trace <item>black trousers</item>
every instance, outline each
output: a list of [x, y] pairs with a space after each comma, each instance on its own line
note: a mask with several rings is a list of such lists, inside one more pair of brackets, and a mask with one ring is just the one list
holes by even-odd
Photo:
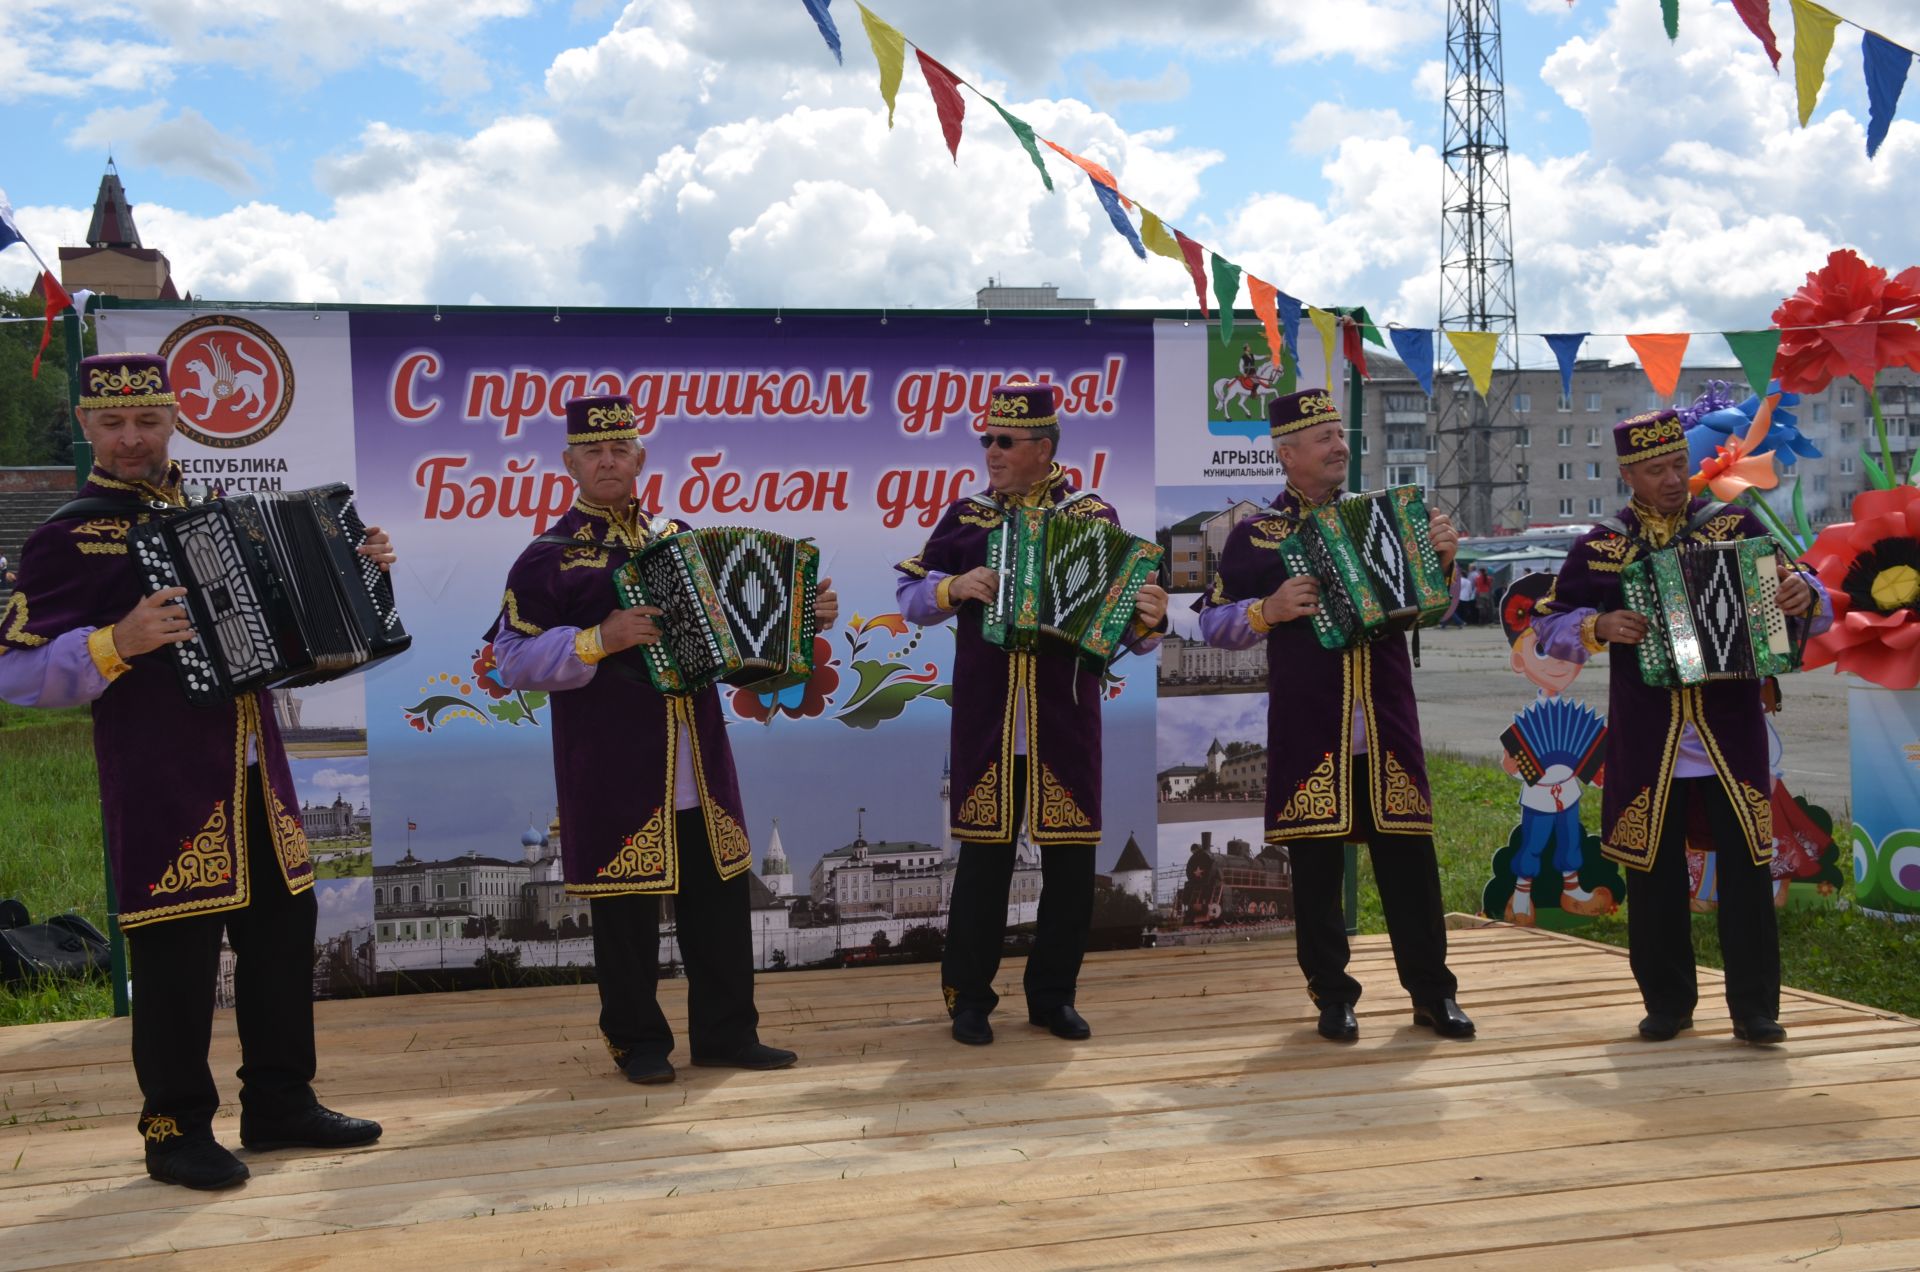
[[[1366, 837], [1401, 985], [1417, 1004], [1457, 996], [1457, 980], [1446, 964], [1447, 939], [1437, 860], [1431, 836], [1381, 832], [1374, 823], [1370, 791], [1369, 756], [1355, 756], [1353, 772], [1353, 835]], [[1358, 1002], [1362, 986], [1346, 972], [1350, 956], [1343, 905], [1344, 839], [1336, 837], [1295, 841], [1289, 846], [1296, 914], [1297, 956], [1312, 1000], [1319, 1005]]]
[[245, 823], [251, 896], [245, 908], [157, 922], [126, 931], [132, 978], [132, 1045], [135, 1073], [144, 1098], [139, 1127], [150, 1148], [164, 1150], [176, 1139], [208, 1139], [219, 1098], [208, 1059], [223, 930], [235, 954], [236, 1018], [242, 1054], [240, 1102], [245, 1113], [272, 1118], [301, 1111], [316, 1103], [311, 1084], [316, 1069], [312, 991], [317, 903], [312, 890], [290, 894], [272, 844], [258, 765], [248, 768]]
[[[1001, 960], [1018, 830], [1025, 818], [1026, 756], [1017, 756], [1014, 768], [1013, 839], [999, 843], [967, 843], [962, 846], [956, 871], [941, 976], [949, 1014], [968, 1008], [991, 1012], [1000, 1000], [993, 987]], [[1035, 941], [1026, 966], [1023, 984], [1030, 1013], [1073, 1004], [1090, 926], [1094, 886], [1094, 849], [1092, 845], [1050, 845], [1041, 848], [1042, 882]]]
[[1717, 777], [1679, 779], [1672, 786], [1660, 841], [1650, 870], [1627, 869], [1628, 925], [1631, 965], [1648, 1011], [1679, 1017], [1691, 1016], [1698, 999], [1685, 838], [1691, 801], [1702, 800], [1715, 847], [1719, 898], [1717, 922], [1725, 966], [1725, 993], [1730, 1014], [1736, 1020], [1754, 1017], [1777, 1018], [1780, 998], [1780, 957], [1770, 867], [1754, 863], [1740, 820]]
[[[698, 808], [675, 813], [680, 890], [674, 898], [677, 939], [688, 977], [689, 1048], [696, 1059], [726, 1057], [758, 1041], [747, 872], [722, 882], [712, 857], [704, 817]], [[636, 894], [591, 899], [592, 934], [601, 1004], [600, 1028], [617, 1063], [626, 1064], [629, 1055], [664, 1060], [675, 1047], [674, 1033], [658, 1002], [661, 894]]]

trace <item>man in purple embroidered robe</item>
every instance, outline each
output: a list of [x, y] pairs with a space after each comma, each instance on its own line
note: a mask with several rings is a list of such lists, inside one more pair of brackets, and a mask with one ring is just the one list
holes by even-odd
[[[1015, 506], [1045, 506], [1118, 524], [1115, 509], [1095, 495], [1075, 490], [1054, 458], [1060, 437], [1054, 388], [1015, 380], [994, 389], [982, 434], [991, 489], [950, 504], [922, 551], [900, 564], [896, 595], [904, 617], [920, 625], [936, 624], [958, 615], [951, 710], [952, 833], [962, 844], [950, 906], [941, 980], [955, 1040], [975, 1046], [993, 1041], [989, 1017], [999, 998], [991, 986], [999, 967], [1016, 846], [1023, 830], [1041, 855], [1042, 885], [1035, 942], [1023, 976], [1030, 1023], [1074, 1041], [1092, 1032], [1073, 1004], [1093, 908], [1094, 849], [1101, 835], [1101, 678], [1066, 648], [1012, 651], [988, 643], [982, 632], [982, 607], [994, 594], [996, 573], [986, 565], [989, 535]], [[1128, 647], [1143, 653], [1157, 646], [1165, 620], [1166, 593], [1152, 582], [1139, 593]]]
[[[0, 616], [0, 698], [19, 705], [57, 707], [91, 702], [102, 807], [120, 925], [126, 931], [133, 982], [132, 1052], [144, 1103], [139, 1120], [148, 1173], [155, 1179], [201, 1189], [233, 1187], [248, 1178], [248, 1167], [214, 1140], [211, 1123], [220, 1101], [207, 1058], [223, 930], [235, 954], [236, 1013], [242, 1047], [240, 1139], [249, 1149], [350, 1146], [379, 1138], [379, 1124], [327, 1111], [316, 1100], [311, 976], [317, 909], [311, 890], [314, 876], [297, 796], [269, 697], [263, 691], [214, 705], [189, 704], [166, 646], [192, 636], [177, 587], [149, 595], [128, 551], [129, 528], [184, 502], [179, 467], [166, 458], [177, 409], [161, 359], [112, 353], [83, 361], [78, 416], [97, 461], [78, 498], [35, 531], [23, 549], [17, 589]], [[372, 527], [362, 552], [386, 566], [394, 560], [385, 535]]]
[[[1269, 406], [1270, 429], [1288, 486], [1270, 508], [1233, 528], [1223, 549], [1214, 587], [1195, 604], [1208, 644], [1241, 649], [1266, 640], [1270, 681], [1265, 841], [1289, 846], [1296, 912], [1297, 956], [1319, 1015], [1318, 1032], [1333, 1041], [1356, 1039], [1360, 984], [1345, 971], [1350, 956], [1341, 901], [1346, 840], [1368, 842], [1401, 984], [1414, 1002], [1414, 1021], [1450, 1038], [1472, 1035], [1475, 1026], [1454, 1001], [1458, 982], [1447, 966], [1445, 920], [1432, 835], [1433, 817], [1406, 639], [1398, 633], [1335, 651], [1320, 646], [1309, 621], [1318, 608], [1319, 584], [1310, 576], [1290, 576], [1278, 547], [1297, 530], [1305, 511], [1340, 497], [1350, 454], [1338, 412], [1326, 390], [1311, 390], [1276, 398]], [[1448, 518], [1436, 512], [1429, 523], [1433, 545], [1450, 571], [1457, 540]]]
[[[1602, 808], [1602, 846], [1605, 856], [1627, 867], [1630, 956], [1647, 1012], [1638, 1032], [1649, 1041], [1666, 1041], [1689, 1027], [1698, 998], [1686, 859], [1689, 813], [1702, 814], [1713, 835], [1720, 894], [1717, 918], [1725, 963], [1725, 992], [1736, 1036], [1763, 1045], [1785, 1039], [1778, 1017], [1780, 969], [1769, 862], [1772, 856], [1769, 752], [1759, 680], [1717, 680], [1681, 689], [1646, 684], [1634, 647], [1649, 636], [1649, 618], [1623, 607], [1621, 572], [1636, 559], [1683, 542], [1701, 543], [1767, 536], [1766, 527], [1752, 511], [1689, 497], [1690, 459], [1681, 420], [1670, 410], [1622, 420], [1613, 432], [1622, 476], [1633, 494], [1628, 507], [1578, 539], [1532, 625], [1541, 650], [1576, 663], [1614, 643], [1610, 660], [1607, 757]], [[1783, 567], [1778, 604], [1790, 616], [1809, 616], [1815, 633], [1831, 622], [1831, 603], [1812, 572]]]
[[[674, 896], [677, 937], [687, 970], [690, 1049], [694, 1064], [772, 1070], [794, 1064], [795, 1053], [761, 1044], [757, 1035], [747, 873], [752, 862], [746, 820], [718, 691], [665, 695], [653, 688], [637, 647], [661, 640], [654, 607], [617, 608], [612, 574], [646, 544], [689, 527], [667, 518], [648, 522], [633, 493], [645, 457], [628, 397], [579, 398], [568, 402], [566, 466], [580, 493], [574, 507], [522, 553], [511, 570], [500, 613], [489, 635], [502, 684], [552, 692], [554, 762], [567, 892], [589, 898], [603, 1034], [616, 1065], [634, 1083], [672, 1081], [673, 1031], [657, 1001], [661, 897]], [[837, 620], [837, 597], [822, 579], [815, 615], [824, 627]]]

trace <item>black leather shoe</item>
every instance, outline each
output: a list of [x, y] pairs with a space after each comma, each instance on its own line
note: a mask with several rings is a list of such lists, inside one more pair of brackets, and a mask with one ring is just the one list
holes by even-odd
[[1460, 1008], [1455, 1000], [1447, 998], [1425, 1006], [1416, 1005], [1412, 1013], [1415, 1025], [1432, 1028], [1440, 1036], [1452, 1038], [1464, 1038], [1474, 1036], [1476, 1029], [1474, 1023]]
[[165, 1150], [148, 1150], [145, 1157], [148, 1176], [158, 1181], [198, 1190], [219, 1190], [239, 1186], [250, 1177], [250, 1169], [227, 1149], [211, 1139], [189, 1141]]
[[793, 1066], [797, 1061], [797, 1052], [776, 1048], [755, 1042], [727, 1056], [709, 1057], [694, 1056], [692, 1063], [699, 1067], [734, 1068], [761, 1071], [778, 1070]]
[[1316, 1030], [1324, 1038], [1335, 1041], [1356, 1041], [1359, 1033], [1357, 1019], [1352, 1005], [1344, 1002], [1322, 1004]]
[[316, 1104], [301, 1112], [272, 1119], [255, 1117], [243, 1111], [241, 1121], [241, 1141], [249, 1150], [262, 1151], [290, 1148], [343, 1148], [371, 1143], [382, 1135], [382, 1126], [374, 1121], [346, 1116]]
[[978, 1009], [962, 1008], [953, 1012], [951, 1033], [956, 1041], [969, 1045], [986, 1045], [992, 1043], [994, 1037], [987, 1013]]
[[1646, 1041], [1661, 1042], [1673, 1039], [1679, 1032], [1693, 1028], [1692, 1016], [1678, 1016], [1657, 1012], [1649, 1012], [1638, 1024], [1638, 1035]]
[[1049, 1030], [1054, 1036], [1068, 1040], [1085, 1040], [1091, 1037], [1091, 1027], [1070, 1003], [1049, 1009], [1029, 1010], [1029, 1024]]
[[1757, 1045], [1775, 1045], [1785, 1041], [1788, 1032], [1774, 1020], [1763, 1016], [1756, 1016], [1733, 1022], [1733, 1033], [1736, 1038]]
[[663, 1084], [672, 1082], [677, 1074], [674, 1067], [666, 1057], [655, 1057], [631, 1055], [623, 1067], [623, 1072], [629, 1081], [638, 1084]]

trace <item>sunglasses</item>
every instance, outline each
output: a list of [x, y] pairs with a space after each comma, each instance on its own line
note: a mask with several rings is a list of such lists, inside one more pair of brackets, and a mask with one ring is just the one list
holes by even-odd
[[1003, 450], [1012, 448], [1016, 443], [1033, 441], [1039, 439], [1027, 437], [1018, 437], [1006, 434], [982, 434], [979, 439], [983, 449], [991, 450], [997, 447]]

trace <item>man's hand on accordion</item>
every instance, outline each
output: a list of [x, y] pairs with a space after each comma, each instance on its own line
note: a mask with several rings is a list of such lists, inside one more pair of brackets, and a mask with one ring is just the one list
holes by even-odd
[[948, 584], [948, 598], [956, 604], [968, 600], [991, 603], [998, 587], [998, 573], [990, 567], [980, 566], [952, 578]]
[[384, 570], [389, 570], [398, 558], [392, 547], [389, 536], [377, 526], [368, 526], [364, 540], [358, 551], [360, 555], [370, 558]]
[[839, 610], [837, 593], [832, 588], [832, 578], [820, 579], [814, 605], [814, 618], [816, 630], [822, 632], [828, 631], [836, 624]]
[[162, 588], [146, 597], [113, 626], [113, 645], [122, 658], [130, 658], [170, 644], [178, 643], [194, 638], [188, 612], [180, 599], [188, 590], [182, 587]]
[[601, 646], [606, 654], [614, 654], [635, 646], [657, 644], [661, 638], [661, 630], [653, 618], [662, 612], [659, 608], [646, 605], [637, 605], [627, 608], [615, 608], [599, 625]]
[[1620, 609], [1602, 614], [1595, 620], [1594, 635], [1598, 640], [1612, 644], [1638, 645], [1648, 633], [1648, 619], [1643, 615], [1630, 609]]
[[1781, 582], [1777, 594], [1777, 602], [1782, 612], [1791, 617], [1802, 617], [1809, 613], [1814, 605], [1813, 589], [1799, 573], [1788, 570], [1785, 566], [1776, 565]]
[[1429, 539], [1440, 560], [1443, 571], [1450, 567], [1458, 551], [1458, 534], [1449, 516], [1442, 512], [1435, 510], [1429, 514]]
[[1261, 613], [1269, 624], [1283, 623], [1319, 612], [1320, 586], [1318, 580], [1308, 575], [1296, 575], [1289, 578], [1262, 602]]
[[1158, 583], [1159, 575], [1157, 570], [1141, 588], [1136, 597], [1136, 618], [1146, 631], [1157, 631], [1165, 617], [1168, 606], [1168, 594]]

